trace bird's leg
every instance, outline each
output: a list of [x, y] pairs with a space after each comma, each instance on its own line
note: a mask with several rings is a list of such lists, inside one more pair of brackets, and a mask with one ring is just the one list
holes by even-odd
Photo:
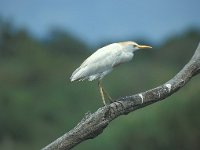
[[[101, 80], [98, 81], [98, 86], [99, 86], [100, 91], [103, 101], [105, 102], [105, 96], [108, 98], [110, 103], [114, 102], [112, 100], [111, 96], [108, 94], [108, 92], [103, 88]], [[106, 95], [104, 96], [104, 95]], [[105, 103], [104, 104], [105, 104]]]
[[100, 93], [103, 101], [104, 105], [106, 105], [104, 94], [103, 89], [101, 85], [101, 81], [99, 79], [98, 84]]
[[104, 88], [102, 85], [102, 89], [104, 93], [108, 98], [111, 104], [113, 102], [111, 97], [108, 93]]

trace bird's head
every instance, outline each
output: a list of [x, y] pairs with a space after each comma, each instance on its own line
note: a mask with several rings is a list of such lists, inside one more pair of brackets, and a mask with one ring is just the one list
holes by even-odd
[[128, 51], [129, 49], [131, 52], [135, 52], [137, 50], [142, 49], [153, 48], [150, 46], [144, 45], [140, 45], [135, 42], [131, 41], [128, 41], [124, 42], [120, 42], [120, 44], [126, 47]]

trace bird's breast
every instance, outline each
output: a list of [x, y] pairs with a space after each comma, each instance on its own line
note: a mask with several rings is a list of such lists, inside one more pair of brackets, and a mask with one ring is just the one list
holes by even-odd
[[117, 57], [114, 63], [113, 62], [113, 67], [115, 67], [119, 66], [119, 65], [129, 61], [133, 58], [134, 54], [130, 52], [122, 52], [118, 57], [118, 59]]

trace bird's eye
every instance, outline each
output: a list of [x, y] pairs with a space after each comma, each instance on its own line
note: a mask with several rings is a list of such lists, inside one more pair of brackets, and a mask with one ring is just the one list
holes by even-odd
[[133, 45], [134, 48], [138, 47], [136, 46], [138, 45]]

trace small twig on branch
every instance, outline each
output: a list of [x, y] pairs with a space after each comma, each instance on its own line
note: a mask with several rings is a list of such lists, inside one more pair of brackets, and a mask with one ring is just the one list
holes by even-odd
[[184, 67], [181, 71], [170, 80], [164, 84], [157, 87], [144, 92], [129, 96], [123, 97], [108, 105], [98, 109], [97, 111], [92, 114], [86, 114], [84, 118], [71, 130], [50, 144], [43, 148], [43, 150], [68, 150], [82, 142], [88, 139], [92, 139], [101, 134], [108, 124], [114, 119], [121, 115], [125, 115], [135, 110], [146, 106], [156, 102], [164, 99], [168, 97], [174, 93], [182, 87], [194, 76], [200, 72], [200, 42], [196, 50], [196, 51], [191, 59]]

